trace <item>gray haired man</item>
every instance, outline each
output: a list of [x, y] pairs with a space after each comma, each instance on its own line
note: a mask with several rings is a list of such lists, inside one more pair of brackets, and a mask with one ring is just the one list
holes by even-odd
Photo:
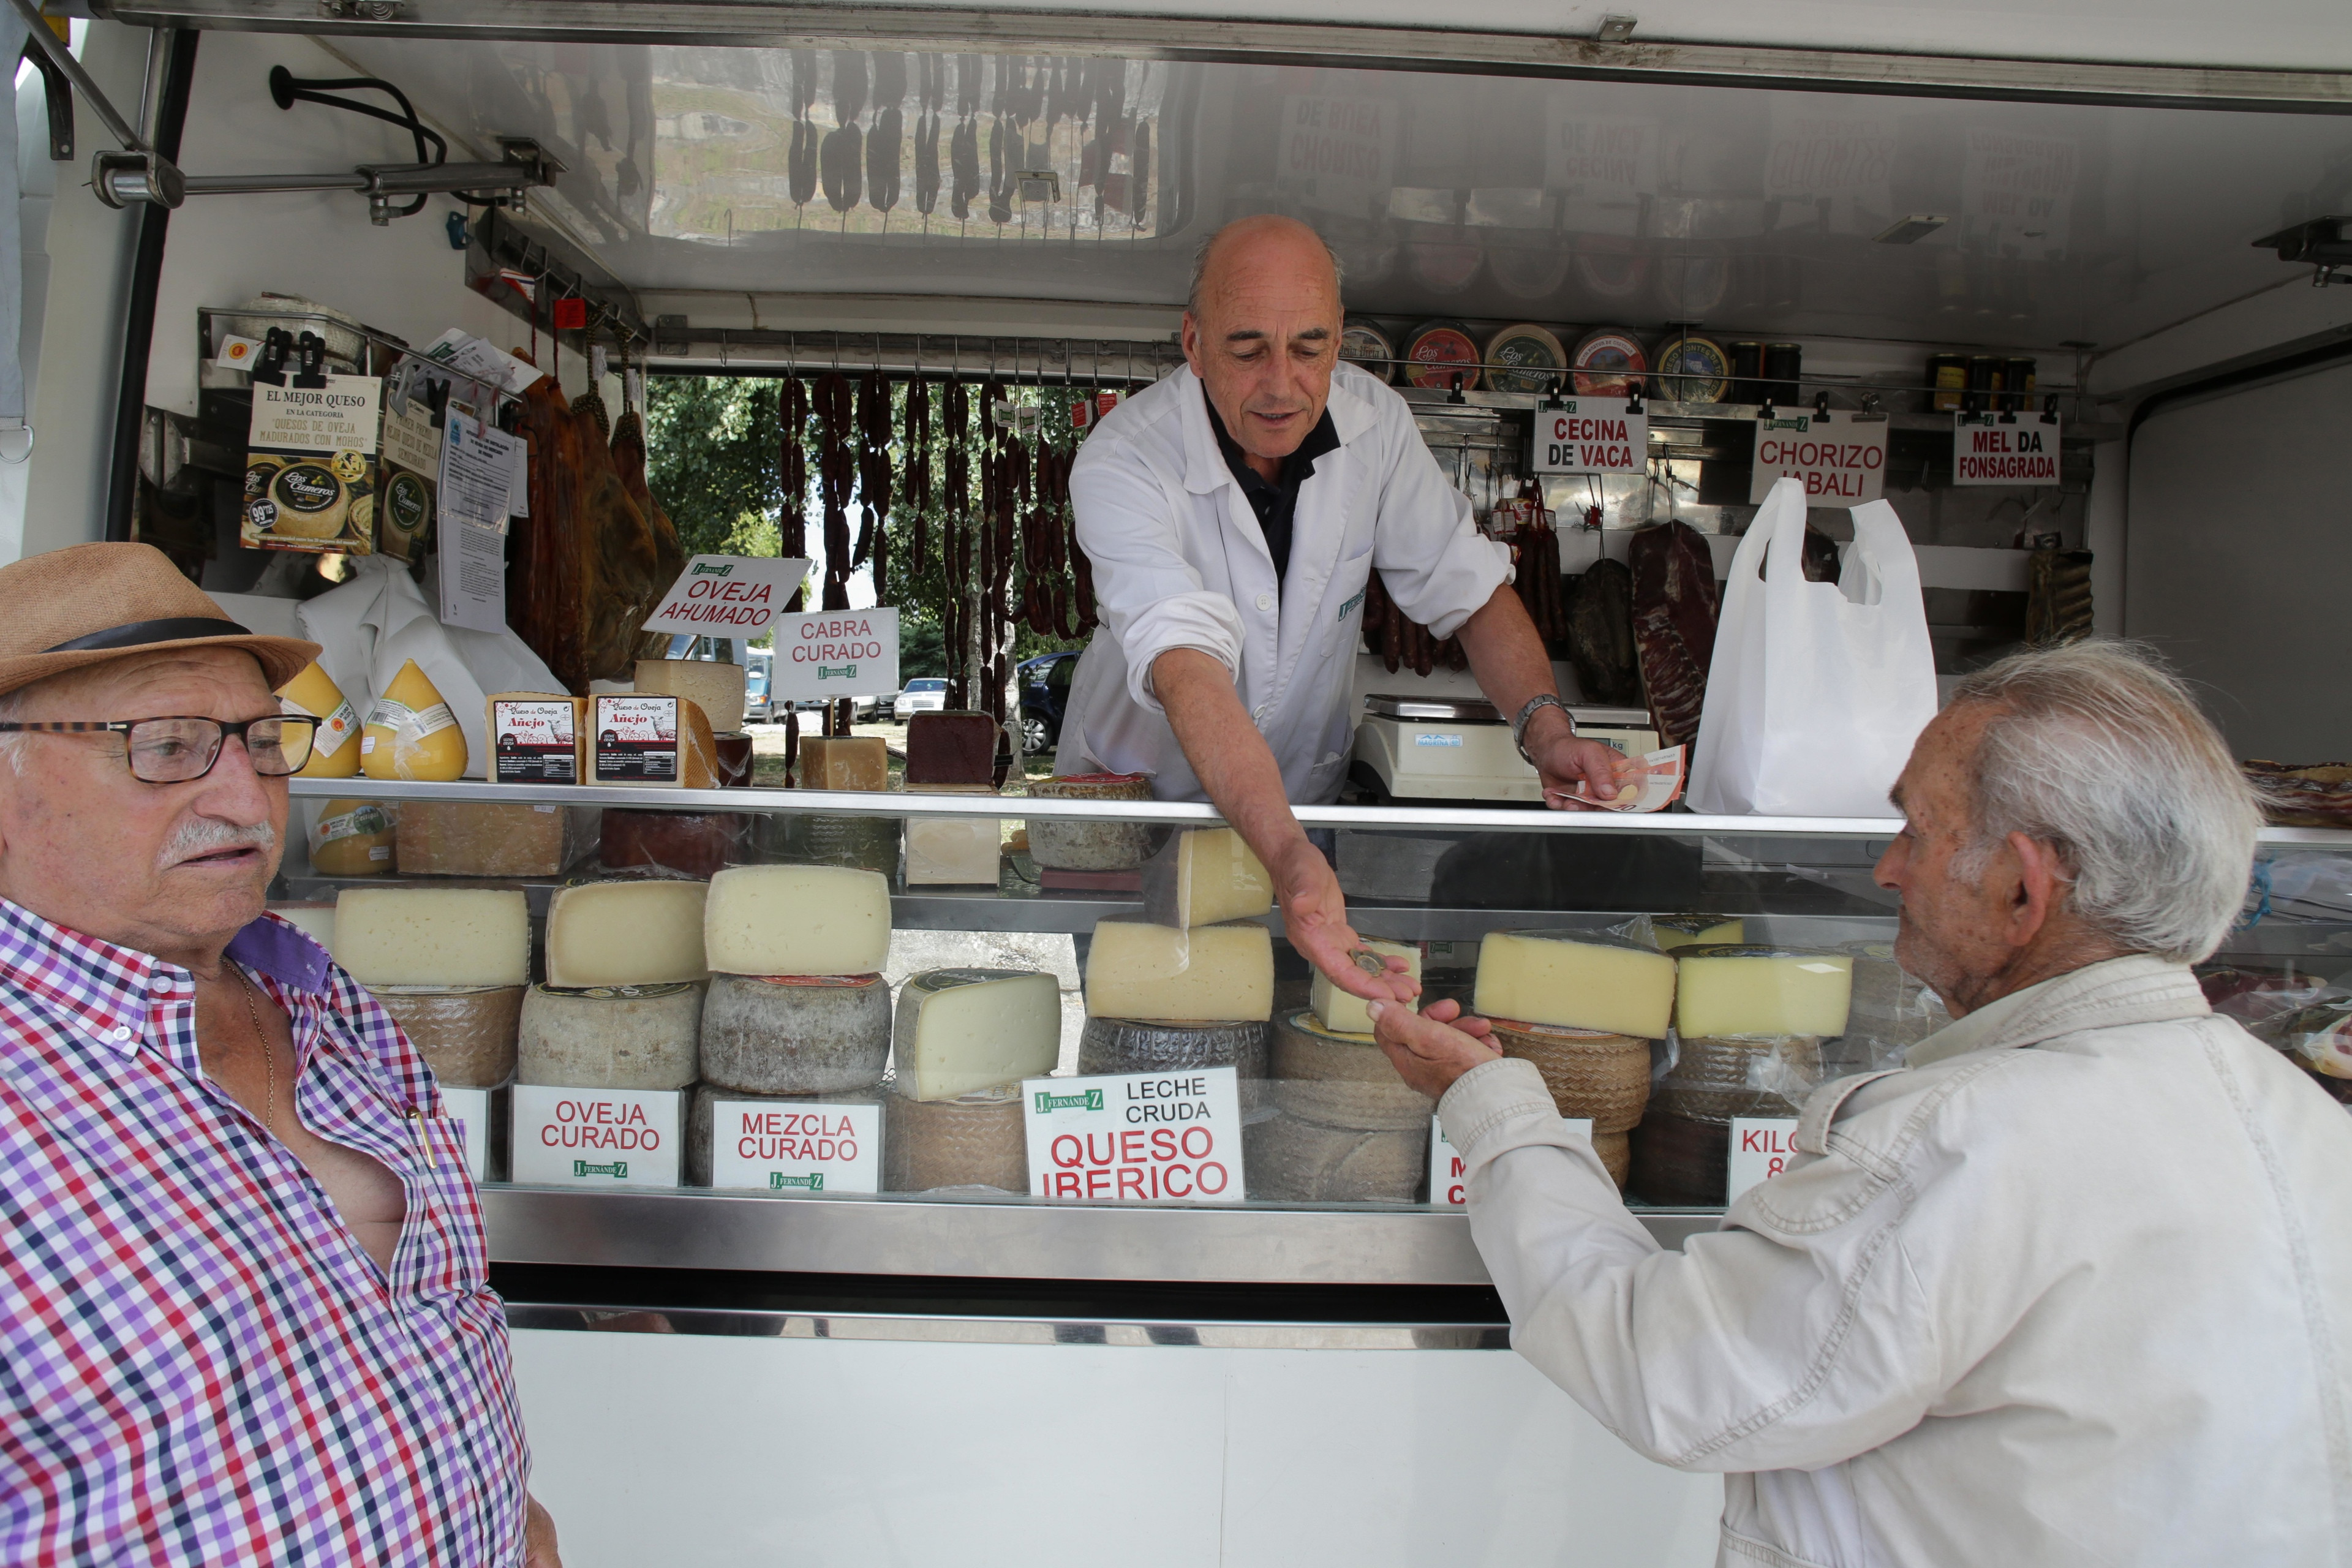
[[1626, 1442], [1661, 1463], [1727, 1476], [1720, 1563], [1797, 1568], [1928, 1564], [2340, 1564], [2352, 1561], [2352, 1120], [2274, 1052], [2209, 1010], [2189, 965], [2211, 953], [2242, 900], [2259, 816], [2228, 751], [2179, 682], [2119, 644], [2017, 656], [1969, 679], [1920, 738], [1895, 794], [1907, 824], [1878, 864], [1877, 881], [1903, 896], [1898, 957], [1942, 994], [1958, 1022], [1911, 1049], [1906, 1068], [1832, 1081], [1804, 1106], [1790, 1170], [1737, 1199], [1719, 1230], [1663, 1252], [1624, 1208], [1587, 1140], [1566, 1130], [1530, 1065], [1496, 1057], [1485, 1024], [1439, 1002], [1423, 1015], [1377, 1005], [1379, 1037], [1408, 1081], [1432, 1094], [1467, 1167], [1469, 1223], [1512, 1318], [1515, 1346]]

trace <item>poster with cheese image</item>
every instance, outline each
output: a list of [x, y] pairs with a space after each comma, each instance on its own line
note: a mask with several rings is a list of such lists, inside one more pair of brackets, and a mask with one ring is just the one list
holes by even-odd
[[401, 561], [415, 562], [423, 560], [436, 510], [436, 493], [442, 460], [443, 433], [433, 423], [431, 407], [420, 397], [397, 409], [387, 407], [383, 416], [378, 479], [377, 543], [378, 552]]
[[1021, 1085], [1033, 1196], [1095, 1201], [1239, 1203], [1244, 1196], [1237, 1068], [1213, 1067], [1162, 1072], [1026, 1079]]
[[352, 554], [371, 554], [374, 549], [382, 383], [372, 377], [329, 375], [320, 388], [254, 383], [240, 540], [245, 547]]

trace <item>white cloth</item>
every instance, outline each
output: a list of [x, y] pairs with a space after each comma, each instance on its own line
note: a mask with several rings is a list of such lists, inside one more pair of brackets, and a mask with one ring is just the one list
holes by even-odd
[[2315, 1568], [2352, 1563], [2352, 1119], [2275, 1051], [2210, 1012], [2188, 968], [2141, 955], [2086, 966], [1957, 1023], [1957, 1055], [1923, 1041], [1909, 1069], [1832, 1081], [1808, 1100], [1789, 1171], [1737, 1199], [1718, 1230], [1664, 1252], [1624, 1208], [1587, 1140], [1566, 1131], [1532, 1066], [1505, 1058], [1465, 1073], [1439, 1106], [1448, 1135], [1465, 1159], [1472, 1231], [1510, 1313], [1516, 1348], [1627, 1443], [1662, 1464], [1727, 1473], [1720, 1563], [1795, 1568], [2057, 1568], [2089, 1563]]
[[1352, 681], [1366, 587], [1376, 565], [1393, 601], [1443, 640], [1512, 577], [1507, 547], [1476, 533], [1468, 500], [1444, 479], [1402, 396], [1345, 363], [1335, 369], [1328, 407], [1340, 447], [1318, 459], [1297, 493], [1286, 582], [1279, 582], [1255, 512], [1217, 445], [1201, 382], [1184, 368], [1118, 406], [1081, 447], [1069, 480], [1078, 540], [1091, 562], [1101, 624], [1073, 679], [1056, 771], [1152, 773], [1158, 799], [1205, 799], [1149, 685], [1151, 660], [1173, 647], [1202, 649], [1233, 670], [1241, 701], [1270, 744], [1292, 803], [1318, 804], [1336, 799], [1348, 766], [1353, 734]]

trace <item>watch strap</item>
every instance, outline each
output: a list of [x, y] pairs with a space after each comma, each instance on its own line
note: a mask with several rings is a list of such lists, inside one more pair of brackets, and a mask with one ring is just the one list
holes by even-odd
[[1558, 709], [1569, 721], [1572, 738], [1577, 732], [1574, 719], [1567, 705], [1555, 694], [1540, 693], [1528, 700], [1511, 721], [1512, 738], [1519, 755], [1531, 766], [1538, 765], [1526, 746], [1524, 737], [1528, 727], [1538, 711], [1546, 707]]

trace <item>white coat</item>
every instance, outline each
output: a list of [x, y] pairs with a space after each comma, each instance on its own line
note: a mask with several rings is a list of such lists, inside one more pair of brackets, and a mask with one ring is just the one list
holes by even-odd
[[1476, 533], [1468, 500], [1444, 479], [1402, 396], [1345, 363], [1335, 369], [1328, 407], [1340, 446], [1319, 458], [1297, 493], [1286, 582], [1279, 582], [1255, 511], [1220, 452], [1200, 380], [1184, 368], [1118, 407], [1082, 446], [1069, 479], [1078, 542], [1090, 559], [1101, 625], [1081, 659], [1066, 711], [1057, 773], [1151, 773], [1158, 799], [1205, 799], [1149, 685], [1151, 661], [1170, 648], [1199, 648], [1232, 670], [1241, 700], [1269, 744], [1293, 804], [1323, 804], [1337, 798], [1348, 767], [1356, 717], [1350, 701], [1368, 579], [1375, 565], [1396, 605], [1443, 640], [1512, 577], [1507, 547]]
[[1467, 1165], [1469, 1224], [1511, 1318], [1514, 1346], [1635, 1449], [1674, 1468], [1727, 1473], [1720, 1563], [1744, 1568], [2339, 1567], [2352, 1561], [2352, 1118], [2277, 1053], [2210, 1011], [2190, 970], [2145, 954], [2094, 964], [1999, 1000], [1912, 1048], [1910, 1069], [1832, 1081], [1804, 1105], [1789, 1169], [1733, 1202], [1719, 1230], [1664, 1253], [1624, 1208], [1587, 1140], [1566, 1130], [1533, 1067], [1508, 1058], [1473, 1068], [1441, 1100], [1440, 1116]]

